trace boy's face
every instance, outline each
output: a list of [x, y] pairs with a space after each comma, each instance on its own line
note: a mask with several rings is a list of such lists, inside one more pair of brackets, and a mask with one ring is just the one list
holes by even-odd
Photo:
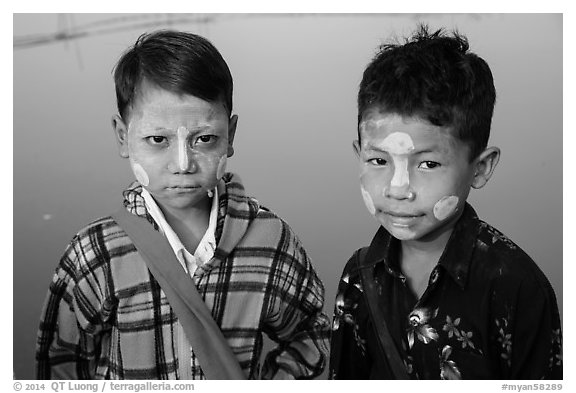
[[137, 98], [130, 113], [127, 125], [118, 115], [112, 119], [120, 148], [120, 155], [130, 160], [131, 167], [137, 179], [153, 196], [160, 206], [173, 212], [206, 206], [209, 191], [213, 189], [224, 173], [227, 158], [233, 155], [232, 146], [237, 117], [229, 118], [226, 110], [221, 103], [211, 103], [190, 95], [178, 95], [149, 84], [144, 81], [138, 92]]
[[417, 117], [403, 117], [397, 114], [380, 112], [376, 107], [366, 111], [360, 124], [361, 145], [357, 140], [353, 144], [360, 161], [361, 191], [367, 208], [388, 231], [399, 240], [431, 240], [452, 227], [459, 217], [469, 193], [470, 187], [484, 185], [477, 182], [478, 162], [469, 162], [469, 150], [466, 144], [455, 138], [447, 128], [435, 126]]

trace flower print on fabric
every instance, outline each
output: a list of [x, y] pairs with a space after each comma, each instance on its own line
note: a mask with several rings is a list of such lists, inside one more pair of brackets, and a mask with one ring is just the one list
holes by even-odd
[[562, 340], [561, 329], [559, 328], [552, 331], [552, 342], [550, 358], [549, 367], [552, 368], [555, 366], [562, 366]]
[[500, 322], [497, 318], [495, 321], [499, 335], [497, 339], [501, 346], [502, 351], [501, 356], [506, 362], [509, 368], [511, 365], [512, 339], [512, 333], [507, 333], [508, 329], [508, 322], [506, 318], [501, 318]]
[[473, 333], [471, 332], [466, 332], [462, 331], [458, 339], [462, 344], [462, 348], [471, 347], [469, 348], [475, 349], [475, 347], [472, 341]]
[[415, 308], [410, 314], [408, 318], [409, 322], [408, 333], [408, 339], [409, 347], [412, 348], [414, 341], [414, 335], [420, 341], [426, 344], [430, 343], [432, 340], [437, 341], [439, 336], [436, 330], [427, 323], [431, 320], [429, 319], [435, 318], [438, 312], [438, 309], [433, 310], [425, 308]]
[[474, 350], [481, 354], [482, 354], [482, 350], [477, 348], [472, 340], [474, 335], [472, 331], [465, 331], [459, 327], [461, 321], [460, 317], [453, 319], [448, 314], [446, 317], [446, 322], [443, 327], [443, 331], [446, 332], [449, 339], [455, 338], [461, 345], [462, 349], [469, 348]]
[[[543, 378], [559, 380], [563, 379], [562, 338], [562, 329], [558, 307], [553, 289], [534, 261], [518, 245], [514, 250], [506, 238], [480, 221], [470, 204], [466, 204], [436, 267], [439, 274], [431, 271], [426, 294], [417, 299], [406, 282], [401, 267], [401, 242], [380, 226], [366, 253], [366, 265], [374, 266], [374, 278], [378, 292], [378, 304], [385, 313], [391, 335], [398, 348], [411, 379], [462, 378], [476, 380], [519, 379], [538, 380]], [[363, 293], [359, 305], [353, 315], [359, 326], [359, 334], [367, 340], [365, 344], [368, 354], [362, 356], [352, 326], [344, 322], [332, 336], [331, 367], [337, 370], [336, 379], [395, 379], [391, 368], [379, 366], [386, 355], [378, 343]], [[353, 288], [354, 276], [358, 276], [357, 262], [354, 256], [348, 261], [344, 274], [351, 274], [349, 287]], [[515, 332], [515, 326], [523, 333], [521, 343]], [[340, 280], [341, 289], [346, 285]]]
[[[345, 284], [344, 289], [339, 291], [336, 297], [335, 304], [335, 313], [333, 323], [332, 330], [337, 330], [342, 322], [343, 321], [354, 326], [355, 323], [353, 315], [353, 311], [357, 309], [359, 297], [354, 293], [350, 294], [350, 287], [349, 285], [350, 275], [346, 274], [341, 279]], [[357, 283], [355, 287], [361, 294], [362, 290], [360, 286]]]
[[448, 359], [452, 352], [452, 348], [447, 344], [442, 350], [439, 363], [440, 367], [440, 378], [443, 380], [458, 380], [462, 379], [460, 371], [453, 360]]
[[514, 243], [507, 237], [499, 231], [486, 223], [482, 221], [480, 223], [480, 227], [485, 230], [491, 235], [492, 235], [492, 243], [497, 243], [495, 242], [500, 241], [506, 244], [510, 249], [515, 250], [517, 247], [515, 243]]
[[401, 343], [402, 348], [405, 355], [403, 359], [404, 365], [407, 373], [413, 376], [414, 377], [415, 375], [417, 380], [418, 379], [414, 372], [413, 361], [414, 361], [413, 357], [409, 352], [405, 340], [402, 340]]
[[362, 354], [362, 355], [366, 355], [366, 340], [361, 337], [359, 333], [359, 326], [358, 324], [354, 324], [353, 329], [353, 333], [356, 344], [360, 349]]
[[366, 352], [366, 340], [361, 337], [359, 333], [359, 326], [356, 320], [355, 315], [363, 291], [361, 285], [358, 283], [351, 283], [349, 274], [342, 276], [342, 280], [346, 285], [343, 290], [337, 294], [335, 304], [335, 313], [333, 321], [332, 330], [334, 331], [339, 329], [341, 323], [345, 323], [351, 325], [353, 329], [353, 334], [356, 344], [364, 355]]
[[442, 330], [447, 332], [449, 338], [452, 338], [453, 336], [458, 337], [460, 336], [460, 333], [458, 329], [458, 326], [460, 322], [460, 318], [456, 318], [453, 322], [449, 315], [447, 315], [446, 318], [446, 323], [443, 328], [444, 329]]
[[436, 283], [440, 275], [438, 267], [435, 267], [431, 273], [429, 281], [429, 285], [432, 285]]
[[335, 314], [333, 319], [332, 330], [334, 331], [339, 329], [341, 322], [347, 320], [351, 323], [353, 323], [353, 318], [350, 314], [345, 312], [345, 305], [343, 293], [338, 293], [336, 298], [335, 305]]

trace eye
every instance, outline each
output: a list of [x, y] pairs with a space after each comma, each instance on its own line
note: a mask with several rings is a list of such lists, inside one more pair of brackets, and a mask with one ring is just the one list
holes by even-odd
[[153, 145], [159, 145], [165, 142], [166, 141], [166, 137], [162, 136], [151, 136], [146, 138], [147, 142]]
[[196, 139], [196, 143], [198, 143], [204, 145], [211, 144], [215, 142], [217, 138], [215, 135], [201, 135]]
[[419, 164], [419, 168], [428, 169], [433, 169], [440, 166], [441, 164], [437, 162], [431, 161], [424, 161]]
[[383, 166], [387, 164], [387, 162], [385, 159], [381, 158], [372, 158], [374, 159], [369, 159], [368, 162], [369, 163], [372, 165], [377, 166]]

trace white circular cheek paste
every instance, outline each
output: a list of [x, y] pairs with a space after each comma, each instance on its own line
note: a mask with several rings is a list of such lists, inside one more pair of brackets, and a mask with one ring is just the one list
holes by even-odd
[[223, 176], [225, 174], [227, 162], [227, 157], [228, 156], [224, 155], [220, 158], [218, 165], [216, 175], [217, 180], [220, 180]]
[[131, 166], [134, 174], [138, 182], [139, 182], [144, 186], [148, 186], [149, 184], [149, 176], [141, 165], [135, 162], [131, 162]]
[[369, 193], [365, 190], [363, 186], [361, 186], [361, 191], [364, 202], [368, 210], [371, 215], [374, 215], [376, 211], [373, 201]]
[[443, 220], [445, 219], [455, 212], [459, 201], [459, 198], [456, 196], [447, 196], [442, 198], [434, 205], [433, 209], [433, 213], [435, 217], [439, 220]]

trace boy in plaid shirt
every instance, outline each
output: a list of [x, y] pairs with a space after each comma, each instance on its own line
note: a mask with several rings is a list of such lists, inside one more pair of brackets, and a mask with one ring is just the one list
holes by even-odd
[[[174, 31], [161, 31], [142, 35], [118, 62], [114, 74], [119, 113], [112, 118], [121, 156], [128, 159], [137, 180], [124, 191], [124, 206], [130, 213], [144, 218], [166, 237], [179, 262], [192, 279], [247, 377], [253, 379], [314, 378], [322, 372], [326, 364], [329, 321], [323, 313], [324, 289], [300, 241], [284, 221], [246, 194], [238, 176], [225, 171], [227, 157], [232, 156], [237, 116], [232, 114], [232, 78], [227, 65], [215, 47], [205, 39], [193, 34]], [[205, 375], [168, 300], [131, 240], [109, 215], [91, 223], [76, 235], [67, 248], [56, 270], [43, 309], [37, 344], [37, 377], [43, 379], [204, 379]], [[278, 344], [259, 364], [263, 331]]]

